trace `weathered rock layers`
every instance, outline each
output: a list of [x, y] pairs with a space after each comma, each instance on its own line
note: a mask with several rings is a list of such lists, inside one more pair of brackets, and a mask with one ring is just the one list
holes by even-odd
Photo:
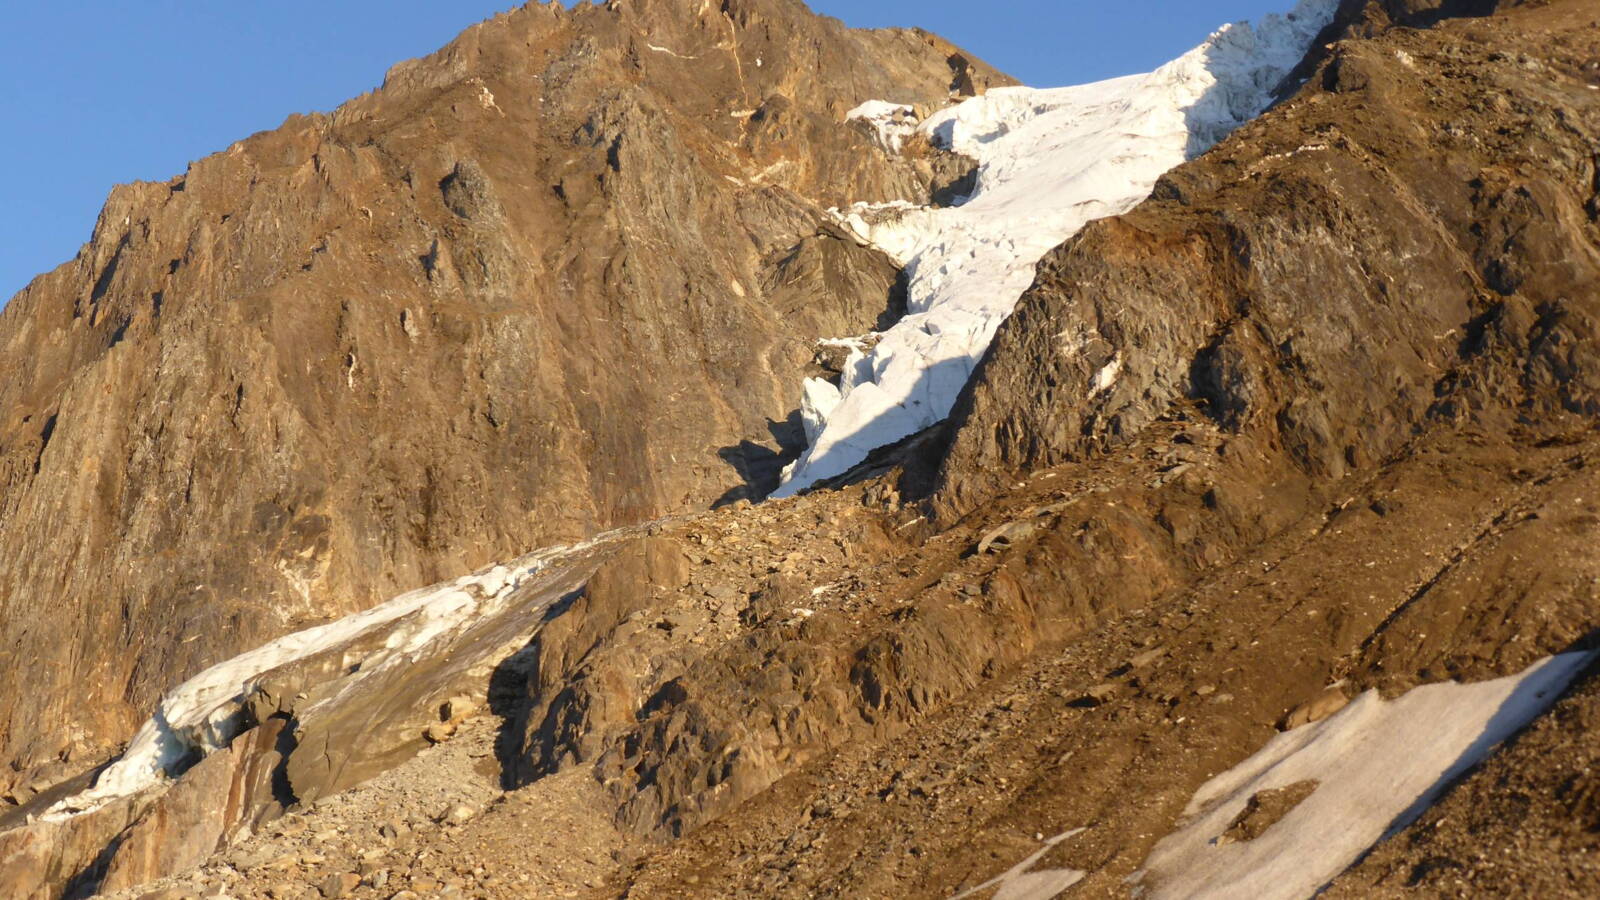
[[791, 0], [632, 0], [599, 7], [532, 4], [469, 30], [436, 55], [395, 67], [382, 88], [327, 115], [300, 116], [199, 162], [170, 182], [116, 188], [78, 258], [30, 284], [0, 315], [0, 742], [0, 789], [36, 787], [108, 755], [168, 688], [203, 667], [288, 630], [542, 545], [749, 491], [774, 478], [800, 376], [809, 371], [814, 337], [867, 331], [891, 307], [897, 274], [885, 259], [820, 226], [827, 204], [923, 193], [952, 168], [946, 160], [892, 158], [842, 120], [852, 106], [882, 94], [933, 104], [1001, 77], [924, 32], [853, 32]]
[[[195, 767], [155, 805], [106, 807], [93, 834], [35, 824], [0, 846], [57, 882], [81, 870], [123, 886], [196, 859], [199, 844], [282, 800], [321, 797], [397, 760], [418, 743], [440, 703], [475, 686], [503, 719], [497, 752], [512, 781], [579, 767], [598, 781], [606, 813], [647, 847], [672, 837], [607, 888], [639, 895], [949, 896], [982, 883], [1058, 834], [1047, 865], [1082, 873], [1084, 895], [1116, 895], [1205, 780], [1251, 755], [1282, 725], [1321, 715], [1359, 690], [1509, 674], [1554, 651], [1593, 648], [1600, 623], [1600, 431], [1600, 67], [1600, 34], [1585, 0], [1519, 3], [1348, 0], [1286, 100], [1201, 159], [1172, 172], [1133, 213], [1095, 224], [1051, 254], [945, 426], [880, 455], [829, 492], [657, 522], [585, 551], [545, 589], [447, 639], [448, 653], [383, 670], [380, 632], [277, 673], [253, 705], [264, 724]], [[811, 224], [840, 172], [856, 195], [922, 191], [942, 173], [829, 143], [834, 121], [800, 90], [736, 118], [700, 95], [707, 65], [732, 66], [727, 97], [780, 70], [775, 44], [728, 56], [762, 27], [838, 32], [774, 1], [707, 12], [640, 2], [568, 15], [534, 8], [472, 33], [436, 60], [391, 75], [391, 87], [316, 127], [374, 135], [375, 147], [425, 147], [433, 114], [515, 119], [504, 74], [481, 48], [509, 35], [561, 34], [539, 70], [556, 140], [532, 167], [496, 143], [435, 155], [412, 193], [362, 203], [395, 244], [419, 234], [410, 295], [385, 267], [334, 236], [308, 264], [372, 277], [361, 296], [410, 298], [372, 319], [289, 292], [215, 304], [241, 334], [274, 322], [294, 336], [265, 361], [313, 347], [334, 360], [324, 369], [272, 368], [279, 431], [292, 451], [332, 433], [365, 465], [476, 465], [486, 495], [505, 482], [489, 463], [553, 459], [538, 441], [494, 443], [527, 424], [540, 380], [492, 391], [508, 358], [635, 410], [693, 380], [705, 430], [774, 415], [747, 398], [805, 363], [770, 349], [798, 334], [747, 310], [759, 298], [813, 311], [815, 290], [836, 290], [839, 320], [880, 311], [892, 272]], [[478, 559], [467, 512], [489, 557], [518, 535], [575, 531], [716, 492], [678, 470], [626, 469], [622, 449], [689, 447], [682, 418], [595, 440], [538, 490], [475, 498], [442, 487], [397, 534], [338, 490], [253, 521], [245, 548], [276, 534], [270, 576], [323, 587], [366, 583], [339, 568], [351, 521], [385, 537], [370, 559], [427, 574]], [[1550, 832], [1556, 848], [1588, 848], [1597, 784], [1577, 746], [1593, 706], [1594, 675], [1530, 745], [1565, 752], [1560, 784], [1514, 754], [1467, 786], [1473, 804]], [[1449, 876], [1427, 854], [1473, 841], [1431, 822], [1348, 876], [1347, 890]], [[143, 328], [205, 334], [210, 320], [180, 317], [171, 300], [121, 333], [95, 312], [96, 267], [83, 263], [82, 332], [118, 336], [94, 366], [133, 352]], [[933, 94], [965, 63], [907, 36], [861, 37]], [[26, 483], [63, 469], [70, 417], [52, 412], [15, 470]], [[515, 299], [570, 282], [537, 321], [580, 343], [540, 342], [533, 326], [479, 347], [494, 322], [519, 321]], [[478, 399], [440, 434], [370, 412], [403, 402], [429, 416], [459, 395]], [[1495, 787], [1510, 778], [1565, 805], [1566, 816], [1530, 815]], [[665, 308], [678, 302], [695, 323], [649, 355], [615, 334], [668, 336]], [[1537, 882], [1558, 894], [1595, 880], [1551, 855]], [[215, 416], [251, 422], [253, 393], [211, 387]], [[632, 382], [598, 378], [604, 359], [666, 359]], [[642, 67], [628, 91], [591, 73], [591, 58]], [[372, 491], [368, 473], [328, 450], [314, 460]], [[399, 452], [356, 439], [394, 432], [416, 441]], [[667, 164], [657, 147], [692, 148], [696, 165]], [[561, 244], [554, 257], [528, 250], [524, 230]], [[288, 864], [310, 880], [346, 874], [299, 860]], [[143, 640], [146, 612], [130, 608], [125, 641]], [[227, 806], [196, 808], [195, 793], [227, 790]], [[370, 361], [383, 335], [410, 352]], [[646, 89], [657, 80], [684, 94], [668, 104]], [[73, 477], [117, 480], [77, 458]], [[405, 98], [390, 132], [371, 123]], [[195, 420], [164, 420], [168, 433], [193, 434]], [[49, 279], [18, 301], [40, 308]], [[423, 156], [389, 149], [374, 164]]]
[[[1194, 637], [1193, 666], [1253, 673], [1244, 720], [1280, 721], [1293, 705], [1347, 675], [1384, 686], [1516, 672], [1539, 655], [1567, 649], [1600, 622], [1589, 583], [1595, 566], [1557, 535], [1593, 536], [1593, 522], [1555, 513], [1570, 491], [1581, 504], [1600, 387], [1600, 234], [1595, 213], [1600, 104], [1590, 60], [1596, 39], [1576, 2], [1490, 12], [1493, 5], [1350, 4], [1293, 96], [1202, 159], [1174, 171], [1140, 209], [1093, 225], [1053, 253], [973, 380], [946, 431], [905, 449], [906, 490], [931, 491], [925, 506], [904, 508], [884, 483], [862, 498], [888, 515], [887, 531], [927, 542], [886, 569], [872, 558], [751, 590], [738, 640], [660, 655], [637, 629], [616, 626], [603, 641], [545, 632], [538, 646], [568, 677], [534, 683], [526, 753], [534, 771], [588, 764], [617, 800], [620, 823], [645, 834], [680, 835], [722, 818], [699, 861], [742, 847], [757, 826], [724, 815], [843, 746], [891, 740], [1036, 655], [1157, 604], [1182, 623], [1227, 583], [1244, 607], [1204, 621], [1221, 633], [1281, 628], [1276, 649], [1240, 658]], [[814, 844], [781, 842], [786, 859], [817, 861], [808, 889], [851, 892], [895, 883], [883, 872], [837, 875]], [[733, 863], [742, 891], [799, 889], [764, 865]], [[1332, 578], [1323, 563], [1363, 556], [1368, 577]], [[1549, 545], [1542, 572], [1498, 544]], [[637, 884], [660, 889], [680, 872], [639, 870]], [[848, 600], [819, 605], [812, 593], [844, 584]], [[1415, 508], [1394, 516], [1395, 501], [1354, 499], [1391, 491]], [[1286, 605], [1316, 624], [1304, 633], [1284, 623]], [[629, 622], [628, 610], [609, 609], [588, 627]], [[650, 595], [635, 592], [636, 617], [652, 615]], [[1549, 579], [1554, 593], [1523, 593], [1528, 582]], [[1170, 706], [1181, 696], [1161, 687], [1149, 699]], [[1427, 619], [1449, 626], [1423, 643]], [[1566, 464], [1545, 452], [1572, 443]], [[1502, 539], [1521, 514], [1533, 525]]]

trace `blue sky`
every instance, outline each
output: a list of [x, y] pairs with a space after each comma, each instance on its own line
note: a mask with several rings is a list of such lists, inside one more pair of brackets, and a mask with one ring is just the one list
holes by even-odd
[[[463, 28], [514, 4], [507, 0], [281, 0], [261, 4], [190, 0], [58, 0], [16, 5], [0, 35], [0, 84], [8, 85], [0, 144], [0, 202], [0, 304], [33, 276], [71, 258], [85, 239], [111, 186], [132, 180], [165, 180], [198, 159], [254, 132], [275, 127], [290, 113], [326, 110], [377, 85], [390, 64], [435, 50]], [[1289, 8], [1288, 0], [1001, 0], [812, 0], [813, 8], [860, 27], [919, 26], [939, 33], [1031, 85], [1062, 85], [1148, 70], [1200, 42], [1215, 26]]]

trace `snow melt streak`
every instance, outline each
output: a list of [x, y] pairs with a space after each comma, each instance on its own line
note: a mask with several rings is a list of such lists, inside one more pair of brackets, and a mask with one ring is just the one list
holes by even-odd
[[[929, 140], [980, 161], [977, 189], [963, 205], [945, 208], [917, 207], [905, 202], [856, 206], [839, 214], [844, 225], [906, 267], [910, 276], [908, 312], [869, 352], [851, 355], [838, 386], [816, 378], [807, 383], [801, 411], [815, 437], [774, 496], [788, 496], [857, 465], [871, 451], [943, 420], [1003, 321], [1032, 282], [1039, 259], [1094, 219], [1125, 212], [1144, 199], [1162, 174], [1208, 148], [1267, 107], [1273, 90], [1300, 60], [1319, 31], [1331, 21], [1337, 0], [1304, 0], [1287, 16], [1269, 16], [1256, 28], [1244, 24], [1223, 28], [1197, 49], [1151, 73], [1063, 89], [1001, 88], [942, 111], [916, 126]], [[899, 147], [907, 137], [907, 106], [873, 100], [848, 114], [873, 126], [885, 147]]]

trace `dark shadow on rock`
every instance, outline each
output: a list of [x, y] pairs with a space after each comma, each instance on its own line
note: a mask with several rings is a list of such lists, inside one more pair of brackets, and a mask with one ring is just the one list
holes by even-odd
[[960, 174], [950, 179], [935, 184], [930, 193], [930, 205], [941, 208], [952, 208], [964, 205], [976, 191], [980, 169], [976, 162], [967, 157], [959, 157], [968, 163]]
[[[909, 296], [910, 276], [906, 268], [901, 268], [896, 276], [895, 282], [891, 287], [885, 308], [874, 324], [873, 330], [880, 333], [886, 331], [901, 320], [907, 313]], [[975, 185], [977, 171], [975, 167], [971, 176]]]
[[123, 842], [127, 837], [127, 831], [110, 840], [92, 861], [68, 880], [61, 895], [66, 900], [78, 900], [95, 896], [109, 871], [110, 864]]
[[283, 809], [289, 809], [298, 803], [289, 774], [289, 760], [298, 745], [295, 723], [290, 716], [284, 715], [281, 729], [276, 737], [274, 749], [279, 758], [277, 764], [273, 769], [270, 783], [273, 799]]
[[776, 447], [747, 440], [718, 450], [718, 456], [738, 474], [743, 483], [728, 490], [713, 503], [713, 508], [719, 508], [743, 500], [760, 501], [779, 486], [783, 468], [797, 459], [806, 447], [804, 431], [800, 410], [796, 409], [783, 421], [769, 420], [767, 427]]
[[[502, 720], [494, 745], [494, 754], [500, 770], [499, 782], [502, 790], [516, 790], [536, 780], [535, 774], [528, 770], [526, 741], [529, 716], [535, 698], [531, 696], [530, 687], [535, 681], [541, 638], [536, 634], [530, 642], [496, 666], [489, 679], [487, 701], [491, 713]], [[565, 614], [583, 594], [584, 589], [580, 588], [565, 595], [545, 611], [541, 618], [541, 625]]]

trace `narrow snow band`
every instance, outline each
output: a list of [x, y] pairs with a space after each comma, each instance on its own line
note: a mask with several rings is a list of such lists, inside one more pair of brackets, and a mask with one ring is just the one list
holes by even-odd
[[1033, 870], [1034, 866], [1059, 844], [1085, 832], [1087, 828], [1077, 828], [1044, 841], [1040, 849], [1015, 866], [995, 878], [955, 895], [951, 900], [962, 900], [982, 894], [992, 888], [998, 888], [991, 896], [992, 900], [1051, 900], [1086, 877], [1083, 871], [1067, 869]]
[[[773, 496], [788, 496], [849, 470], [874, 450], [944, 420], [999, 327], [1034, 280], [1036, 264], [1092, 220], [1125, 212], [1145, 199], [1162, 174], [1201, 153], [1268, 107], [1274, 89], [1300, 61], [1318, 33], [1332, 20], [1338, 0], [1302, 0], [1290, 14], [1222, 28], [1194, 50], [1151, 73], [1061, 89], [998, 88], [919, 121], [905, 104], [869, 100], [846, 115], [874, 127], [879, 144], [895, 152], [914, 134], [978, 161], [977, 185], [969, 198], [954, 207], [919, 207], [910, 203], [862, 204], [835, 213], [839, 223], [904, 266], [909, 276], [908, 315], [882, 335], [874, 347], [848, 362], [835, 394], [808, 382], [802, 408], [809, 446]], [[1113, 389], [1118, 371], [1111, 371], [1084, 393], [1097, 396]]]
[[405, 620], [385, 639], [385, 657], [412, 658], [430, 644], [503, 605], [510, 595], [556, 560], [604, 541], [607, 535], [582, 544], [550, 548], [530, 553], [507, 565], [496, 565], [450, 582], [405, 593], [369, 610], [283, 637], [204, 670], [168, 693], [152, 716], [133, 737], [120, 759], [100, 774], [93, 787], [55, 803], [40, 817], [47, 821], [65, 820], [165, 783], [183, 760], [225, 748], [243, 729], [241, 711], [257, 680], [269, 671], [351, 642], [370, 632]]
[[[1183, 824], [1157, 844], [1133, 880], [1144, 885], [1150, 898], [1257, 898], [1261, 900], [1296, 900], [1313, 896], [1369, 848], [1416, 820], [1456, 778], [1551, 705], [1595, 653], [1576, 652], [1543, 659], [1517, 675], [1476, 684], [1442, 683], [1419, 687], [1388, 703], [1369, 690], [1331, 718], [1277, 735], [1253, 757], [1202, 785], [1186, 809]], [[1311, 794], [1255, 838], [1230, 842], [1222, 838], [1257, 793], [1315, 781]]]

